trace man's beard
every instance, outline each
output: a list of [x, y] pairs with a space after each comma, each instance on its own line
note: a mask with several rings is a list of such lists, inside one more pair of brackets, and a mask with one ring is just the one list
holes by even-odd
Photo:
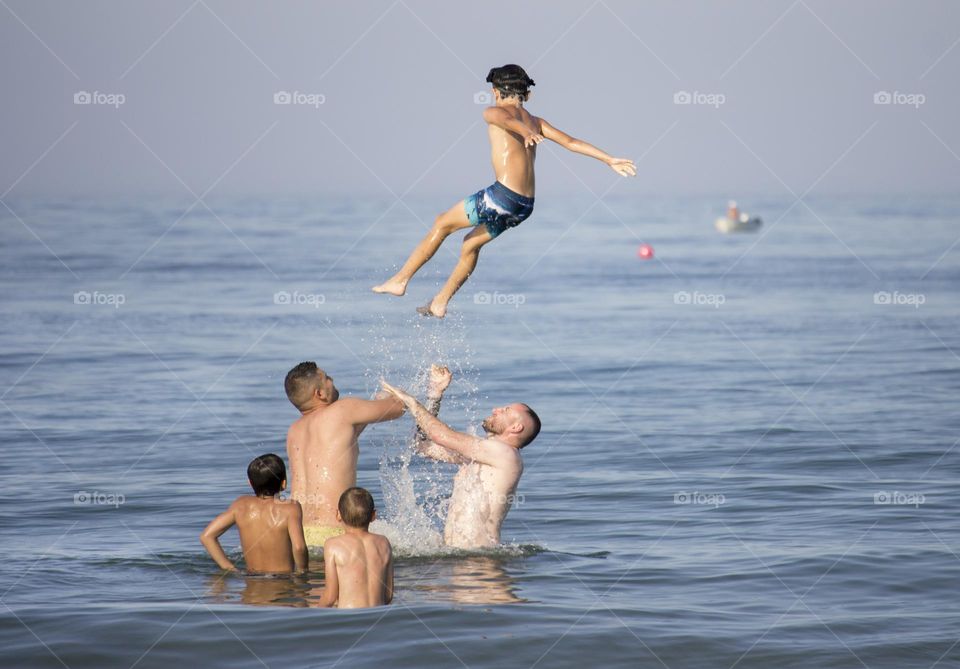
[[483, 420], [482, 425], [485, 431], [491, 434], [499, 434], [499, 431], [495, 427], [493, 423], [493, 419], [494, 418], [490, 417]]

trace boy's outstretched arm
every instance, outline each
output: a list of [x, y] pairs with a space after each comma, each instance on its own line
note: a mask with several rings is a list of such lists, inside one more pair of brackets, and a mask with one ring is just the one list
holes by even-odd
[[585, 141], [575, 138], [552, 126], [546, 120], [540, 119], [544, 137], [571, 151], [597, 159], [611, 167], [614, 171], [623, 176], [636, 176], [637, 172], [634, 160], [614, 157]]
[[224, 532], [235, 524], [236, 520], [233, 505], [211, 521], [201, 534], [200, 539], [207, 551], [220, 568], [229, 571], [237, 571], [236, 567], [228, 558], [219, 543], [219, 538]]
[[499, 107], [489, 107], [484, 110], [484, 119], [488, 124], [497, 126], [520, 135], [524, 140], [524, 145], [528, 147], [542, 142], [544, 138], [539, 129], [513, 117], [509, 112]]

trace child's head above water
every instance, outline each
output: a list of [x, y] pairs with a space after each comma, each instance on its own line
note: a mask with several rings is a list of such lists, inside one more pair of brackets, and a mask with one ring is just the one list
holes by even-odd
[[489, 72], [486, 79], [500, 94], [502, 98], [516, 97], [523, 101], [528, 99], [531, 86], [535, 85], [534, 80], [529, 77], [523, 68], [515, 64], [508, 64], [503, 66], [492, 68]]
[[338, 514], [342, 522], [349, 527], [366, 529], [375, 517], [375, 505], [372, 496], [366, 489], [358, 487], [352, 487], [343, 492], [339, 500], [338, 507]]
[[286, 481], [286, 473], [284, 461], [277, 455], [269, 453], [260, 456], [251, 461], [247, 470], [248, 478], [255, 494], [259, 497], [271, 497], [276, 495], [284, 489]]

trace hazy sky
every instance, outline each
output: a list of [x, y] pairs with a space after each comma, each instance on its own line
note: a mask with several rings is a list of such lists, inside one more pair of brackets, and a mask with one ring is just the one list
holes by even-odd
[[[452, 202], [493, 180], [480, 106], [473, 101], [490, 67], [516, 61], [537, 81], [528, 108], [553, 124], [612, 153], [639, 160], [639, 177], [624, 188], [647, 193], [750, 193], [955, 192], [960, 176], [960, 2], [779, 0], [692, 2], [663, 1], [461, 2], [423, 0], [256, 2], [246, 0], [90, 1], [0, 0], [0, 79], [3, 91], [0, 199], [31, 194], [124, 193], [270, 193], [445, 194]], [[538, 193], [608, 187], [613, 173], [599, 163], [545, 145], [538, 160]], [[279, 90], [312, 95], [323, 104], [274, 104]], [[74, 104], [79, 91], [125, 97], [100, 96], [93, 104]], [[677, 104], [674, 97], [684, 90], [699, 104]], [[889, 91], [891, 104], [875, 104], [874, 96]]]

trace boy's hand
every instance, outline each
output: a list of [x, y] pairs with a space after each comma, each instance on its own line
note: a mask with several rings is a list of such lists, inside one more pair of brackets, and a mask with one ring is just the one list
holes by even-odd
[[542, 134], [535, 132], [531, 132], [524, 136], [524, 146], [527, 147], [533, 146], [540, 143], [544, 141], [544, 137]]
[[618, 158], [613, 158], [608, 161], [608, 165], [616, 172], [622, 176], [626, 177], [631, 176], [636, 176], [637, 172], [636, 166], [633, 160]]
[[441, 395], [448, 387], [452, 379], [452, 372], [445, 366], [431, 364], [428, 395], [435, 396]]

